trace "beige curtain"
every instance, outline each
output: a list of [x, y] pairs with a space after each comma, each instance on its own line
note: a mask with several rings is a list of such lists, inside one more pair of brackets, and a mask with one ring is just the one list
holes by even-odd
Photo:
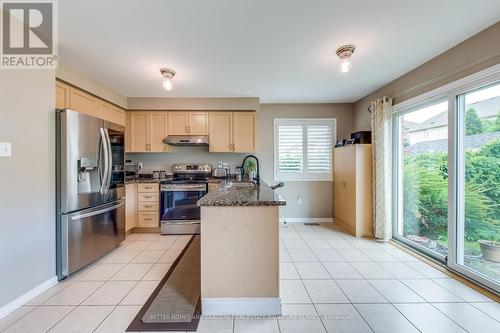
[[373, 199], [374, 237], [385, 241], [391, 238], [392, 234], [391, 209], [392, 178], [392, 157], [392, 98], [385, 98], [371, 102], [372, 145], [373, 191]]

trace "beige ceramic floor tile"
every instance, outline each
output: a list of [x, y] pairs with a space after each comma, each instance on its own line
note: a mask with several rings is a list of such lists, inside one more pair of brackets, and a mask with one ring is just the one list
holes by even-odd
[[311, 302], [310, 298], [301, 280], [280, 280], [280, 296], [283, 304], [290, 303], [299, 303], [306, 304]]
[[159, 259], [166, 251], [167, 250], [149, 250], [147, 249], [143, 251], [132, 260], [131, 263], [156, 263]]
[[139, 250], [141, 251], [148, 247], [148, 246], [152, 244], [153, 241], [152, 241], [137, 240], [133, 241], [127, 245], [126, 245], [124, 249], [127, 250]]
[[38, 307], [10, 326], [4, 331], [1, 333], [40, 333], [45, 332], [53, 326], [74, 309], [74, 306], [40, 306]]
[[35, 309], [35, 306], [23, 306], [13, 311], [6, 316], [0, 319], [0, 331], [1, 331], [9, 326], [29, 313]]
[[222, 316], [220, 317], [207, 317], [200, 319], [199, 325], [196, 332], [199, 333], [233, 333], [233, 319], [226, 316]]
[[113, 309], [113, 306], [78, 306], [68, 315], [54, 326], [48, 333], [92, 333]]
[[168, 250], [159, 258], [158, 263], [173, 263], [179, 256], [182, 251], [182, 249], [175, 249], [171, 248]]
[[113, 310], [99, 326], [93, 333], [125, 333], [127, 328], [138, 313], [142, 306], [118, 306]]
[[300, 333], [304, 332], [313, 333], [323, 333], [325, 330], [319, 316], [316, 311], [313, 305], [299, 304], [284, 304], [282, 307], [282, 316], [278, 317], [278, 321], [281, 333]]
[[77, 281], [106, 281], [108, 280], [125, 266], [125, 264], [113, 264], [103, 263], [96, 266], [91, 270], [77, 279]]
[[151, 295], [155, 289], [158, 285], [160, 281], [139, 281], [137, 285], [133, 288], [120, 304], [123, 305], [144, 305], [146, 301]]
[[27, 305], [40, 305], [53, 296], [65, 288], [69, 286], [71, 282], [60, 282], [56, 284], [56, 285], [44, 292], [40, 295], [28, 302]]
[[70, 284], [70, 285], [59, 292], [45, 302], [44, 305], [78, 305], [81, 303], [89, 296], [101, 286], [105, 282], [82, 282], [78, 281]]
[[142, 280], [151, 280], [156, 281], [161, 280], [164, 278], [171, 266], [171, 264], [164, 264], [156, 263], [158, 264], [154, 264], [152, 268], [143, 276]]
[[118, 305], [137, 283], [136, 281], [108, 281], [98, 289], [83, 302], [82, 305]]
[[114, 253], [109, 257], [104, 260], [103, 263], [107, 263], [109, 264], [113, 263], [118, 264], [123, 264], [130, 263], [131, 260], [138, 255], [142, 251], [136, 250], [119, 250]]
[[112, 277], [111, 280], [117, 281], [118, 280], [122, 281], [131, 280], [135, 280], [137, 281], [141, 279], [153, 265], [154, 264], [127, 264], [127, 265]]
[[280, 333], [278, 323], [276, 318], [270, 319], [264, 319], [256, 317], [252, 319], [243, 319], [235, 318], [234, 327], [234, 333]]

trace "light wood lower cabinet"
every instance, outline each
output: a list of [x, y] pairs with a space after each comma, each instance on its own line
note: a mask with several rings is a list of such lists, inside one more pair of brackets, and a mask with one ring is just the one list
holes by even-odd
[[137, 184], [128, 184], [125, 186], [126, 194], [126, 212], [125, 227], [125, 231], [128, 231], [136, 227], [137, 227]]
[[153, 228], [159, 227], [159, 195], [160, 195], [158, 183], [145, 183], [141, 184], [138, 184], [138, 192], [137, 207], [138, 213], [138, 228]]
[[255, 112], [209, 112], [209, 152], [255, 152], [255, 132], [256, 128], [255, 123], [256, 119]]
[[333, 188], [333, 206], [335, 223], [343, 227], [353, 235], [358, 237], [363, 236], [371, 237], [373, 233], [372, 226], [372, 175], [371, 152], [371, 144], [357, 144], [334, 149], [333, 166], [333, 173], [334, 177]]

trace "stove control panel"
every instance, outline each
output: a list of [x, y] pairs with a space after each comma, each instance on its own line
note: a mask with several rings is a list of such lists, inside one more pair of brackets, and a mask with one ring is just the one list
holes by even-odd
[[193, 173], [210, 173], [212, 169], [212, 165], [210, 164], [177, 164], [172, 166], [172, 169], [173, 173], [186, 173], [184, 172]]

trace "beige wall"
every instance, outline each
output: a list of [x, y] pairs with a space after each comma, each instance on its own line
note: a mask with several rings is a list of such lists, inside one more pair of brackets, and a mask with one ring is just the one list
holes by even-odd
[[367, 108], [372, 100], [386, 96], [395, 97], [394, 104], [398, 103], [436, 88], [496, 64], [500, 63], [500, 23], [497, 23], [436, 57], [372, 93], [355, 103], [354, 126], [355, 130], [371, 130], [370, 115]]
[[113, 89], [77, 70], [59, 62], [58, 68], [56, 72], [56, 77], [67, 82], [72, 84], [97, 96], [115, 104], [122, 107], [126, 109], [127, 107], [127, 98], [119, 93]]
[[1, 269], [0, 280], [0, 308], [20, 296], [46, 281], [55, 277], [55, 106], [55, 71], [45, 70], [0, 70], [0, 142], [12, 142], [12, 157], [0, 157], [0, 265]]
[[[353, 104], [260, 104], [257, 113], [257, 150], [256, 154], [261, 164], [261, 177], [267, 184], [275, 184], [273, 171], [274, 157], [274, 118], [305, 118], [309, 117], [318, 118], [337, 118], [337, 138], [349, 137], [353, 127]], [[332, 206], [332, 182], [296, 182], [288, 181], [279, 193], [287, 199], [287, 206], [282, 208], [283, 216], [291, 218], [329, 218], [333, 217]], [[222, 153], [209, 153], [207, 147], [176, 147], [174, 153], [139, 153], [127, 154], [127, 158], [135, 162], [144, 162], [144, 171], [149, 172], [156, 170], [165, 170], [170, 171], [172, 164], [181, 163], [210, 163], [214, 165], [219, 161], [224, 161], [229, 163], [233, 172], [236, 166], [240, 166], [246, 154]], [[201, 106], [201, 109], [207, 110], [211, 106], [190, 98], [189, 106], [196, 104]], [[142, 103], [138, 105], [140, 109], [147, 109], [150, 105], [146, 99], [142, 99]], [[162, 109], [165, 104], [155, 105], [154, 109]], [[227, 105], [223, 100], [219, 98], [219, 106]], [[229, 109], [238, 109], [240, 104]]]
[[[353, 127], [353, 104], [261, 104], [257, 117], [257, 155], [261, 163], [261, 169], [262, 179], [269, 184], [275, 184], [273, 167], [274, 163], [274, 118], [303, 118], [307, 117], [320, 118], [337, 118], [337, 138], [349, 137]], [[332, 197], [333, 189], [332, 182], [324, 182], [320, 181], [310, 182], [285, 181], [285, 188], [278, 191], [286, 199], [287, 205], [282, 208], [282, 217], [295, 218], [331, 218], [333, 214], [333, 201]]]

